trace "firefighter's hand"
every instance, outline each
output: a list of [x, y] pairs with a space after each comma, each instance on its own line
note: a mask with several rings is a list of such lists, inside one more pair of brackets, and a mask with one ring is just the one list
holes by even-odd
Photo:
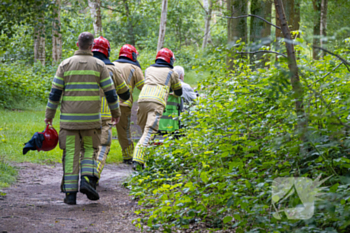
[[112, 125], [115, 125], [119, 123], [120, 119], [120, 117], [116, 117], [118, 118], [112, 118]]
[[45, 123], [48, 124], [52, 125], [52, 123], [53, 119], [51, 119], [45, 118]]

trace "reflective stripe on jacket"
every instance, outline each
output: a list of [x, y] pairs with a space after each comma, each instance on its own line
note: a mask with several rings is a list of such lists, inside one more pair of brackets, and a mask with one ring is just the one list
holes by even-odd
[[144, 79], [142, 71], [138, 66], [129, 63], [113, 62], [118, 69], [122, 72], [124, 80], [125, 80], [127, 85], [128, 85], [130, 92], [130, 96], [129, 100], [121, 102], [120, 101], [121, 106], [129, 106], [131, 109], [133, 102], [133, 98], [132, 94], [135, 87], [139, 89], [140, 90], [142, 90], [144, 83]]
[[[128, 91], [129, 89], [124, 80], [122, 72], [115, 66], [111, 65], [105, 65], [108, 69], [110, 76], [112, 79], [114, 83], [117, 95], [118, 94], [122, 94]], [[110, 120], [112, 117], [109, 107], [108, 102], [101, 88], [100, 93], [101, 97], [101, 114], [102, 120]], [[118, 104], [118, 118], [121, 114]]]
[[162, 104], [165, 108], [170, 89], [174, 90], [178, 90], [182, 88], [181, 82], [180, 82], [178, 74], [170, 68], [164, 67], [154, 67], [150, 66], [152, 67], [147, 68], [145, 72], [145, 84], [139, 96], [138, 102], [154, 102]]
[[118, 97], [114, 88], [114, 84], [104, 63], [100, 60], [93, 57], [91, 51], [83, 50], [75, 51], [75, 55], [63, 61], [58, 68], [52, 86], [46, 110], [45, 117], [50, 119], [54, 118], [58, 106], [61, 101], [60, 128], [75, 130], [100, 128], [101, 124], [101, 118], [100, 111], [101, 107], [100, 92], [101, 87], [106, 98], [113, 117], [118, 117], [119, 106]]

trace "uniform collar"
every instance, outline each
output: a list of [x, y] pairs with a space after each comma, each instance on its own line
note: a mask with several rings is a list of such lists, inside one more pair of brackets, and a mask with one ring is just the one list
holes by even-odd
[[88, 55], [93, 56], [93, 53], [89, 50], [77, 50], [76, 52], [75, 50], [75, 55]]

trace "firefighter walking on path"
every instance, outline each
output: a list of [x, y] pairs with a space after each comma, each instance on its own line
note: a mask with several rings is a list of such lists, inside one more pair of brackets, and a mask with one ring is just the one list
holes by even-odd
[[[125, 81], [121, 72], [109, 59], [111, 50], [109, 41], [101, 36], [94, 40], [94, 46], [92, 50], [94, 57], [102, 60], [105, 64], [113, 81], [115, 86], [116, 92], [122, 101], [126, 101], [130, 98], [130, 94], [129, 89], [125, 82]], [[111, 113], [108, 106], [108, 102], [104, 95], [102, 89], [100, 89], [101, 101], [101, 116], [102, 120], [101, 137], [101, 144], [95, 159], [97, 163], [97, 167], [98, 177], [100, 177], [108, 155], [112, 141], [112, 124], [111, 120], [112, 118]], [[119, 112], [118, 117], [122, 114]], [[120, 121], [119, 124], [123, 124]]]
[[142, 72], [141, 67], [137, 59], [138, 53], [134, 46], [128, 44], [124, 44], [120, 50], [119, 59], [114, 62], [115, 66], [120, 69], [127, 84], [129, 88], [131, 94], [129, 100], [120, 103], [121, 114], [120, 123], [116, 125], [118, 135], [118, 139], [122, 149], [123, 161], [124, 163], [131, 164], [132, 162], [132, 157], [134, 150], [134, 145], [131, 136], [130, 126], [131, 122], [131, 110], [133, 102], [133, 98], [132, 94], [135, 87], [142, 91], [144, 83], [144, 78]]
[[158, 129], [159, 121], [164, 111], [170, 90], [174, 91], [175, 96], [182, 96], [182, 87], [177, 73], [173, 69], [173, 64], [175, 61], [175, 57], [172, 51], [164, 47], [163, 49], [159, 50], [157, 54], [155, 63], [146, 69], [145, 74], [145, 83], [138, 100], [139, 108], [137, 114], [137, 124], [142, 128], [142, 136], [136, 146], [133, 157], [133, 166], [136, 170], [140, 165], [143, 169], [145, 162], [145, 151], [150, 140], [152, 134], [156, 133]]
[[[67, 204], [76, 204], [76, 195], [78, 190], [79, 172], [79, 167], [81, 172], [80, 187], [80, 192], [87, 195], [88, 199], [93, 200], [99, 200], [99, 195], [95, 189], [96, 183], [98, 180], [98, 173], [95, 159], [100, 143], [101, 129], [101, 120], [100, 111], [101, 107], [100, 94], [100, 86], [104, 92], [112, 115], [112, 122], [117, 123], [118, 119], [119, 104], [113, 82], [105, 65], [101, 60], [94, 58], [91, 50], [93, 46], [94, 36], [88, 32], [84, 32], [79, 35], [77, 45], [80, 49], [71, 57], [63, 61], [59, 66], [53, 81], [45, 115], [45, 124], [51, 124], [61, 99], [60, 129], [59, 138], [59, 145], [63, 152], [62, 164], [63, 166], [63, 177], [61, 187], [61, 191], [66, 194], [64, 201]], [[80, 151], [82, 151], [82, 158], [80, 164]]]

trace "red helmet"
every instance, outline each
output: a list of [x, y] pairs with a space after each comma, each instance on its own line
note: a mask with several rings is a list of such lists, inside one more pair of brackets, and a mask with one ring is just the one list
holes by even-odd
[[58, 134], [57, 132], [53, 127], [52, 125], [51, 128], [49, 124], [47, 124], [47, 126], [44, 132], [38, 132], [39, 134], [43, 134], [44, 136], [44, 141], [42, 142], [42, 146], [41, 148], [37, 148], [38, 151], [48, 151], [52, 150], [57, 146], [58, 140]]
[[94, 39], [94, 45], [92, 49], [92, 51], [95, 51], [100, 52], [109, 57], [110, 49], [110, 45], [109, 41], [105, 38], [101, 36], [98, 38]]
[[133, 61], [137, 61], [137, 57], [139, 54], [135, 47], [129, 44], [126, 44], [122, 46], [120, 50], [119, 57], [122, 56], [126, 57], [132, 60]]
[[161, 59], [172, 65], [175, 61], [175, 57], [173, 53], [170, 49], [166, 48], [163, 48], [159, 50], [156, 56], [156, 60], [159, 59]]

